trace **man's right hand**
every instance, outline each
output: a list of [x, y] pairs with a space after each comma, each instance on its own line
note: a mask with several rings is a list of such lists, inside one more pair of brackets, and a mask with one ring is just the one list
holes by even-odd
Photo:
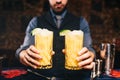
[[34, 47], [36, 46], [31, 45], [28, 49], [21, 51], [19, 55], [20, 59], [20, 62], [25, 65], [28, 66], [30, 66], [36, 69], [36, 68], [40, 66], [40, 64], [39, 60], [43, 58], [39, 55], [40, 51], [39, 51]]

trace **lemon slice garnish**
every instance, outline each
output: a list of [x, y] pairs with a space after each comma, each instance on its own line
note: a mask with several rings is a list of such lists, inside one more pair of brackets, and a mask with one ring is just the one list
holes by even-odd
[[34, 35], [39, 33], [42, 29], [40, 28], [36, 28], [31, 31], [32, 36], [34, 36]]
[[68, 33], [72, 31], [68, 30], [63, 30], [61, 31], [60, 32], [60, 36], [64, 36]]

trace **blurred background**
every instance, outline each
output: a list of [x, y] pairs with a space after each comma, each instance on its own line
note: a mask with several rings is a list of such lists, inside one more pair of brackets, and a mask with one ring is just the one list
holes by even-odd
[[[42, 14], [45, 10], [46, 12], [48, 8], [48, 4], [47, 0], [0, 0], [0, 55], [5, 57], [4, 64], [4, 66], [19, 66], [19, 64], [16, 60], [14, 55], [17, 48], [22, 44], [24, 37], [26, 28], [29, 22], [34, 16], [38, 16]], [[68, 7], [71, 12], [72, 10], [72, 13], [78, 16], [84, 16], [87, 20], [89, 23], [91, 31], [91, 35], [93, 40], [93, 46], [98, 56], [99, 56], [100, 49], [99, 46], [102, 43], [115, 43], [116, 45], [116, 55], [119, 56], [115, 59], [118, 61], [119, 61], [120, 53], [120, 4], [120, 0], [69, 0], [69, 4]], [[120, 67], [120, 65], [117, 65], [117, 67]]]

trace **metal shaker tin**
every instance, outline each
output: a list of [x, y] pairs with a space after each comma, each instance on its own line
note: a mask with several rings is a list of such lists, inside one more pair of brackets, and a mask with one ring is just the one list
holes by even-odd
[[102, 44], [102, 48], [105, 49], [106, 49], [105, 54], [105, 73], [106, 75], [110, 75], [111, 74], [111, 70], [114, 68], [114, 64], [115, 54], [115, 44], [105, 43], [107, 44]]

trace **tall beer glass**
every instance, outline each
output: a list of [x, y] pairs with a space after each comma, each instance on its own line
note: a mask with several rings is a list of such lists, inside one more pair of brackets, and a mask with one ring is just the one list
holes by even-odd
[[52, 68], [52, 53], [51, 55], [53, 48], [53, 32], [45, 29], [42, 29], [41, 31], [36, 34], [35, 35], [35, 47], [40, 51], [39, 55], [43, 58], [39, 60], [39, 61], [41, 65], [39, 68], [40, 69], [47, 69]]
[[83, 32], [80, 30], [75, 30], [73, 31], [72, 31], [66, 34], [65, 37], [65, 52], [66, 50], [65, 57], [65, 68], [68, 69], [73, 70], [77, 70], [81, 69], [78, 65], [78, 61], [76, 59], [78, 56], [78, 52], [82, 49], [83, 45]]

